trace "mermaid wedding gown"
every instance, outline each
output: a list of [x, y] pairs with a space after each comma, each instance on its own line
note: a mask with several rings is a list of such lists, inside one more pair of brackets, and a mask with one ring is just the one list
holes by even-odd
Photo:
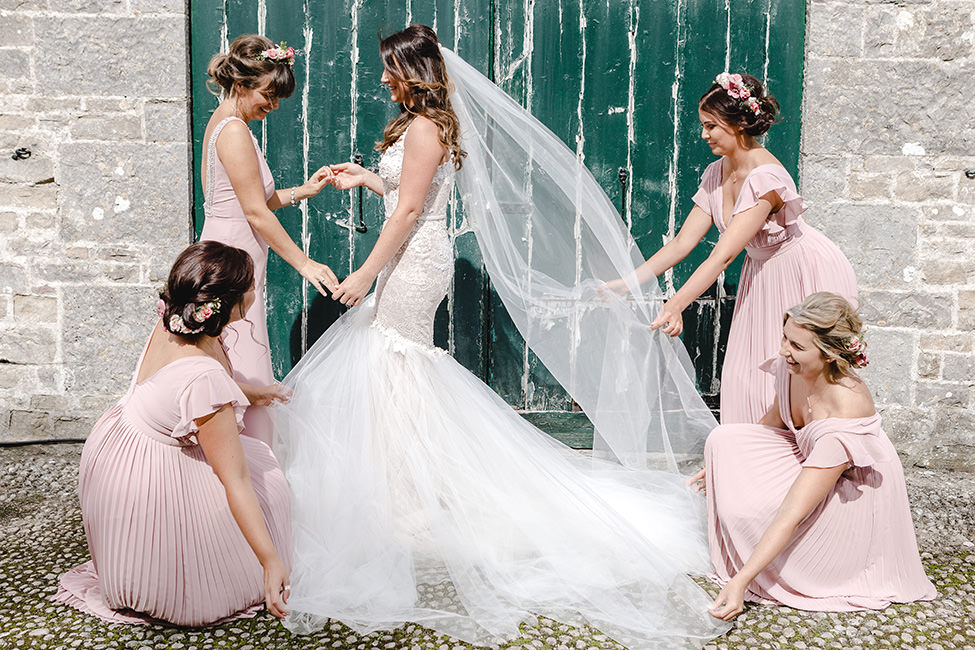
[[[627, 469], [613, 463], [583, 457], [527, 423], [495, 393], [432, 342], [434, 315], [448, 288], [453, 266], [445, 213], [455, 174], [450, 162], [437, 170], [415, 229], [378, 278], [376, 292], [333, 324], [284, 381], [296, 391], [290, 403], [274, 408], [277, 455], [293, 491], [294, 561], [288, 628], [297, 633], [311, 632], [335, 618], [362, 634], [414, 622], [471, 643], [489, 645], [518, 637], [520, 624], [541, 615], [572, 624], [591, 625], [631, 648], [696, 648], [728, 627], [706, 613], [711, 599], [685, 574], [710, 570], [702, 500], [692, 494], [677, 474]], [[402, 137], [384, 153], [379, 166], [387, 218], [396, 206], [404, 148]]]

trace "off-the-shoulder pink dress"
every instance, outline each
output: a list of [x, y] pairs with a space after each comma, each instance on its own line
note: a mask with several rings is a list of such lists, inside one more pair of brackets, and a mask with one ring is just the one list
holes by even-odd
[[[225, 169], [216, 151], [216, 143], [223, 129], [233, 120], [243, 121], [230, 116], [216, 125], [207, 144], [207, 163], [204, 211], [205, 219], [200, 241], [213, 240], [247, 251], [252, 258], [254, 265], [255, 300], [242, 319], [227, 325], [221, 339], [237, 380], [244, 383], [260, 386], [274, 383], [266, 317], [265, 296], [266, 269], [268, 257], [268, 245], [248, 222]], [[273, 432], [270, 418], [264, 406], [248, 406], [244, 416], [244, 434], [255, 437], [272, 446]], [[261, 180], [267, 201], [275, 191], [275, 184], [268, 165], [255, 137], [251, 134], [258, 160]]]
[[778, 164], [765, 164], [754, 168], [744, 180], [740, 194], [728, 218], [723, 214], [722, 179], [722, 158], [706, 167], [699, 189], [693, 198], [695, 204], [711, 216], [718, 230], [723, 233], [735, 215], [752, 207], [769, 192], [777, 193], [783, 204], [779, 211], [770, 215], [762, 228], [746, 247], [747, 255], [741, 273], [721, 376], [720, 405], [722, 423], [757, 423], [772, 405], [774, 391], [772, 378], [758, 368], [761, 363], [776, 354], [781, 337], [783, 313], [811, 294], [820, 291], [832, 291], [857, 304], [857, 282], [852, 266], [837, 246], [800, 216], [807, 208], [788, 172]]
[[716, 580], [724, 585], [750, 557], [803, 467], [828, 468], [851, 462], [854, 466], [845, 472], [828, 495], [801, 524], [789, 544], [750, 585], [745, 597], [747, 601], [788, 606], [810, 611], [851, 611], [883, 608], [892, 603], [934, 599], [936, 591], [921, 565], [901, 463], [895, 450], [882, 429], [879, 414], [864, 418], [830, 418], [815, 420], [798, 429], [793, 424], [789, 399], [790, 377], [786, 364], [779, 358], [762, 365], [773, 377], [785, 430], [754, 424], [720, 425], [709, 435], [705, 449], [710, 553]]
[[[226, 404], [233, 404], [240, 427], [247, 399], [220, 363], [208, 356], [190, 356], [172, 362], [137, 384], [138, 369], [127, 394], [96, 423], [83, 448], [79, 478], [79, 493], [86, 536], [92, 560], [62, 575], [55, 599], [111, 622], [144, 623], [159, 621], [188, 626], [205, 625], [255, 613], [264, 600], [263, 569], [232, 516], [223, 487], [198, 444], [196, 419], [217, 411]], [[239, 437], [249, 467], [252, 483], [273, 543], [286, 566], [291, 567], [290, 495], [287, 483], [269, 447], [255, 438]]]

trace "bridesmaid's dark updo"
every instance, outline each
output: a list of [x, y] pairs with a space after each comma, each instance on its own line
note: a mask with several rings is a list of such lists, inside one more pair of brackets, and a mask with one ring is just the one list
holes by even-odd
[[295, 80], [291, 65], [284, 62], [257, 58], [263, 51], [275, 47], [275, 43], [263, 36], [254, 34], [240, 35], [231, 42], [229, 53], [219, 53], [213, 56], [208, 65], [207, 73], [210, 78], [207, 82], [208, 89], [215, 94], [219, 94], [212, 84], [214, 83], [231, 95], [234, 84], [238, 83], [243, 87], [249, 89], [261, 88], [267, 83], [267, 91], [274, 94], [277, 98], [288, 98], [295, 90]]
[[726, 89], [716, 82], [702, 96], [699, 101], [699, 109], [717, 117], [727, 124], [733, 126], [741, 126], [744, 132], [752, 136], [764, 135], [775, 121], [780, 107], [775, 97], [768, 93], [761, 81], [749, 74], [741, 74], [742, 81], [752, 97], [757, 101], [760, 110], [756, 113], [745, 102], [730, 95]]
[[[254, 270], [252, 258], [246, 251], [214, 241], [201, 241], [188, 246], [177, 258], [171, 270], [165, 287], [160, 293], [163, 327], [172, 333], [192, 339], [201, 335], [215, 336], [219, 335], [254, 282]], [[219, 300], [219, 306], [207, 317], [202, 306]], [[186, 330], [201, 330], [192, 334], [179, 330], [180, 319]]]

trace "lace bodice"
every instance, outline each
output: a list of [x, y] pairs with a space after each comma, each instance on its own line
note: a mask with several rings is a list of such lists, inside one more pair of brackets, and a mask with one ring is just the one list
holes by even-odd
[[[453, 265], [452, 249], [446, 225], [446, 210], [454, 179], [454, 166], [449, 160], [438, 167], [426, 195], [423, 212], [402, 246], [379, 275], [376, 292], [376, 312], [374, 324], [388, 336], [393, 349], [418, 345], [431, 351], [438, 351], [433, 346], [433, 325], [435, 314], [449, 286]], [[383, 181], [385, 215], [388, 220], [398, 203], [400, 182], [404, 153], [405, 133], [383, 153], [379, 165], [379, 174]]]
[[[400, 182], [405, 148], [405, 137], [410, 127], [383, 153], [378, 166], [378, 172], [383, 181], [385, 214], [388, 219], [398, 203]], [[438, 167], [424, 201], [424, 209], [418, 220], [445, 218], [446, 210], [454, 180], [454, 168], [451, 161], [447, 161]]]

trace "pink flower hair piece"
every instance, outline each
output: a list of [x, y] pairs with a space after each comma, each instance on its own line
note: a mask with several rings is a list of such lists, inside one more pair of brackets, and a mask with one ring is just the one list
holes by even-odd
[[732, 98], [738, 100], [739, 104], [753, 112], [756, 116], [761, 114], [762, 110], [760, 105], [757, 99], [751, 95], [751, 90], [745, 83], [740, 73], [731, 74], [727, 72], [722, 72], [716, 76], [714, 83], [718, 84]]
[[268, 60], [293, 66], [294, 64], [296, 52], [293, 47], [288, 47], [286, 42], [282, 41], [279, 45], [262, 51], [253, 58], [260, 61]]

